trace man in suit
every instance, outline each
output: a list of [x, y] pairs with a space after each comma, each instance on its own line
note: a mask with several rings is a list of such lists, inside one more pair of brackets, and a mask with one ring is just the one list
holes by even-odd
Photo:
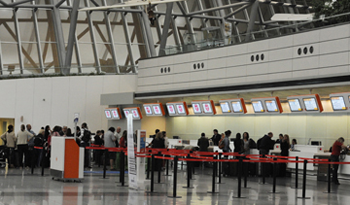
[[199, 147], [199, 151], [208, 151], [209, 143], [209, 142], [208, 138], [205, 137], [205, 133], [201, 133], [201, 138], [198, 139], [198, 143], [197, 144]]
[[219, 134], [217, 129], [214, 129], [213, 132], [214, 134], [212, 138], [211, 139], [216, 147], [217, 145], [218, 147], [218, 144], [221, 138], [221, 135]]

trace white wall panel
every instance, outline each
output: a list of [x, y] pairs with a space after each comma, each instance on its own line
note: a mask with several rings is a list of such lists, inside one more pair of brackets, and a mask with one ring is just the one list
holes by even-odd
[[[293, 35], [294, 39], [293, 40], [293, 44], [294, 46], [299, 45], [303, 45], [312, 43], [316, 43], [319, 42], [320, 36], [320, 30], [317, 30], [313, 31], [305, 32]], [[324, 32], [323, 29], [322, 32]]]
[[257, 82], [256, 83], [262, 82], [266, 82], [268, 81], [269, 83], [270, 75], [266, 74], [268, 75], [263, 75], [249, 76], [246, 78], [246, 82], [250, 84]]
[[275, 49], [281, 48], [292, 47], [293, 45], [293, 36], [292, 35], [281, 37], [269, 39], [269, 48], [270, 50]]
[[233, 85], [242, 84], [247, 82], [247, 77], [239, 77], [233, 78], [234, 77], [230, 78], [229, 78], [225, 80], [226, 85]]
[[305, 79], [306, 78], [314, 78], [318, 76], [318, 70], [306, 70], [302, 71], [293, 71], [293, 78]]
[[282, 73], [274, 74], [269, 74], [269, 80], [270, 82], [274, 82], [283, 80], [292, 79], [293, 75], [293, 72], [286, 72]]
[[1, 83], [0, 95], [2, 96], [1, 107], [0, 106], [1, 112], [1, 116], [4, 118], [15, 118], [16, 107], [15, 106], [16, 102], [17, 84], [17, 80], [2, 80]]
[[204, 68], [209, 69], [214, 69], [226, 67], [226, 58], [217, 58], [215, 59], [211, 59], [207, 61], [207, 66]]
[[172, 69], [172, 73], [176, 74], [177, 73], [182, 73], [186, 72], [195, 71], [193, 68], [193, 64], [195, 63], [190, 62], [190, 63], [174, 64], [174, 68]]
[[222, 48], [217, 48], [209, 50], [208, 51], [208, 59], [220, 58], [227, 55], [227, 49], [230, 47], [224, 47]]
[[349, 49], [349, 39], [347, 38], [345, 39], [336, 40], [332, 41], [328, 41], [320, 43], [319, 48], [319, 53], [322, 54], [338, 52], [347, 52]]
[[[103, 127], [101, 121], [102, 123], [102, 117], [104, 118], [106, 117], [100, 114], [104, 112], [104, 107], [100, 106], [95, 106], [100, 103], [100, 96], [103, 90], [102, 86], [96, 86], [95, 84], [87, 83], [86, 86], [86, 90], [87, 90], [86, 94], [85, 109], [85, 120], [88, 124], [89, 129], [95, 128], [95, 129], [90, 131], [94, 133], [97, 129], [96, 128], [100, 128]], [[103, 80], [103, 78], [96, 78], [94, 80], [96, 84], [102, 84]], [[75, 115], [69, 115], [68, 118], [68, 122], [73, 122], [73, 116]], [[125, 83], [122, 84], [125, 85], [120, 87], [123, 89], [127, 89], [128, 85]], [[124, 76], [124, 77], [119, 80], [121, 81], [126, 77], [128, 76]], [[124, 90], [120, 91], [123, 92]]]
[[[70, 81], [69, 77], [64, 77], [60, 78], [52, 78], [52, 90], [53, 96], [52, 94], [51, 111], [51, 118], [50, 122], [52, 122], [52, 125], [67, 125], [66, 122], [71, 122], [69, 125], [70, 127], [73, 123], [73, 116], [68, 116], [68, 112], [66, 112], [62, 110], [56, 108], [68, 108], [70, 99], [68, 93], [70, 89]], [[99, 81], [98, 81], [90, 83], [90, 84], [95, 86], [96, 87], [100, 87], [95, 85], [95, 83], [103, 83]]]
[[247, 75], [247, 71], [246, 66], [241, 66], [237, 67], [229, 67], [226, 69], [226, 73], [227, 77], [236, 77], [245, 76]]
[[[32, 109], [34, 101], [33, 97], [34, 93], [34, 81], [31, 79], [24, 79], [20, 81], [17, 81], [16, 92], [16, 96], [17, 96], [16, 100], [15, 105], [16, 108], [20, 108], [15, 110], [16, 116], [19, 117], [23, 116], [24, 121], [20, 122], [25, 124], [29, 123], [33, 120], [32, 115], [33, 117], [33, 109]], [[17, 124], [18, 129], [19, 128], [19, 124]]]
[[284, 49], [272, 50], [268, 52], [269, 60], [269, 61], [273, 62], [271, 61], [276, 61], [280, 60], [289, 59], [293, 58], [293, 53], [294, 49], [292, 48], [286, 48]]
[[211, 79], [222, 79], [226, 77], [226, 69], [224, 68], [222, 69], [220, 69], [208, 70], [208, 80]]
[[177, 74], [173, 75], [173, 80], [174, 84], [176, 82], [186, 82], [190, 81], [190, 74], [186, 73], [184, 74]]
[[191, 56], [188, 54], [178, 54], [180, 55], [175, 55], [173, 56], [173, 60], [174, 64], [186, 63], [190, 61], [191, 61]]
[[[54, 95], [54, 93], [52, 93], [52, 78], [35, 78], [37, 79], [33, 79], [34, 83], [34, 92], [33, 99], [34, 97], [33, 115], [33, 120], [32, 124], [33, 126], [33, 130], [37, 132], [41, 126], [45, 126], [51, 123], [50, 120], [51, 120], [52, 110], [51, 104], [52, 102], [52, 95]], [[66, 112], [70, 108], [66, 107], [60, 107], [54, 108], [61, 112]], [[18, 117], [18, 116], [16, 116], [15, 124], [19, 126]], [[69, 98], [69, 91], [65, 91], [65, 96]], [[22, 108], [15, 108], [20, 110]], [[16, 127], [15, 129], [20, 129]], [[53, 124], [51, 127], [54, 126]]]
[[226, 58], [226, 64], [228, 67], [232, 66], [236, 66], [245, 65], [249, 63], [250, 61], [250, 55], [246, 54], [248, 55], [245, 55], [233, 56]]
[[318, 69], [319, 73], [319, 75], [328, 76], [332, 76], [342, 74], [346, 75], [344, 74], [347, 74], [348, 76], [349, 72], [349, 66], [338, 66], [334, 67], [330, 67]]
[[293, 61], [293, 70], [299, 70], [314, 69], [319, 67], [319, 56], [309, 56], [311, 57], [307, 57], [295, 59]]
[[158, 66], [158, 59], [160, 58], [150, 58], [152, 59], [147, 59], [143, 60], [144, 68], [155, 67], [153, 66]]
[[345, 25], [332, 27], [330, 28], [320, 30], [323, 32], [320, 32], [320, 41], [326, 41], [334, 39], [344, 38], [348, 38], [350, 34], [350, 25], [348, 24]]
[[198, 71], [190, 73], [190, 81], [203, 81], [207, 80], [207, 71], [205, 70], [201, 71]]
[[322, 67], [338, 66], [343, 65], [348, 65], [349, 59], [349, 57], [348, 52], [344, 52], [342, 53], [331, 54], [325, 55], [320, 55], [320, 61], [319, 66]]
[[223, 86], [227, 85], [225, 84], [225, 80], [222, 78], [214, 80], [212, 80], [214, 79], [210, 80], [209, 79], [205, 82], [208, 87], [212, 87]]
[[256, 75], [267, 74], [269, 71], [269, 64], [267, 63], [259, 63], [261, 64], [256, 64], [248, 65], [246, 69], [247, 71], [247, 76]]
[[288, 72], [293, 70], [293, 60], [290, 59], [290, 60], [279, 61], [269, 62], [268, 67], [268, 73], [275, 73]]
[[192, 52], [186, 55], [190, 55], [190, 56], [192, 62], [195, 61], [200, 61], [207, 60], [208, 56], [208, 52], [206, 49], [205, 51], [193, 52]]
[[158, 58], [158, 66], [162, 67], [165, 66], [170, 65], [174, 63], [173, 61], [173, 57], [171, 54], [170, 56], [166, 56], [164, 57]]
[[253, 43], [248, 43], [248, 47], [247, 52], [256, 52], [265, 51], [269, 49], [269, 41], [267, 40], [259, 40], [261, 41], [251, 42]]
[[229, 46], [226, 51], [227, 52], [227, 56], [231, 56], [240, 55], [247, 53], [248, 49], [248, 45], [246, 44], [241, 44], [239, 45]]
[[[115, 93], [120, 91], [119, 82], [119, 76], [112, 75], [110, 76], [104, 76], [103, 81], [103, 93], [107, 94], [108, 93]], [[90, 80], [89, 81], [90, 83]]]

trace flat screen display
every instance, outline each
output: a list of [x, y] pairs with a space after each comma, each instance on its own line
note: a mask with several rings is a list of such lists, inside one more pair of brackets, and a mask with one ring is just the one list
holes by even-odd
[[119, 115], [118, 111], [116, 109], [112, 109], [111, 111], [113, 119], [114, 118], [120, 119], [118, 118], [120, 118]]
[[194, 113], [198, 114], [202, 113], [201, 108], [199, 103], [194, 103], [192, 104]]
[[212, 107], [210, 103], [202, 103], [203, 108], [204, 112], [205, 113], [209, 113], [207, 114], [212, 113], [213, 113]]
[[146, 115], [152, 115], [153, 113], [152, 108], [151, 110], [151, 106], [144, 106], [145, 111]]
[[186, 112], [185, 108], [183, 104], [177, 104], [176, 107], [179, 114], [186, 114]]
[[231, 111], [229, 105], [229, 103], [227, 102], [221, 102], [220, 104], [222, 112], [223, 113], [230, 113]]
[[252, 101], [253, 108], [255, 113], [260, 113], [264, 112], [264, 108], [261, 101]]
[[162, 115], [162, 113], [161, 109], [159, 105], [153, 105], [154, 114], [157, 115]]
[[290, 108], [292, 112], [297, 112], [302, 111], [301, 105], [300, 104], [299, 99], [289, 99], [288, 101]]
[[134, 118], [138, 119], [139, 118], [140, 118], [138, 111], [136, 109], [132, 109], [134, 110], [131, 110]]
[[346, 107], [345, 102], [343, 97], [339, 96], [340, 97], [333, 97], [329, 98], [331, 99], [332, 106], [334, 108], [332, 109], [336, 111], [339, 110], [346, 110]]
[[278, 112], [278, 109], [277, 104], [275, 100], [267, 100], [266, 102], [265, 100], [266, 107], [268, 112]]
[[105, 114], [107, 119], [111, 119], [112, 117], [110, 111], [111, 110], [105, 110]]
[[235, 113], [239, 113], [243, 112], [243, 108], [242, 107], [241, 102], [235, 101], [237, 102], [233, 102], [231, 103], [232, 105], [233, 110]]
[[129, 117], [128, 116], [130, 112], [129, 110], [124, 110], [125, 117]]
[[168, 113], [174, 115], [176, 114], [174, 105], [167, 105]]
[[308, 111], [318, 111], [318, 108], [317, 103], [315, 98], [304, 98], [303, 101], [304, 101], [305, 109]]

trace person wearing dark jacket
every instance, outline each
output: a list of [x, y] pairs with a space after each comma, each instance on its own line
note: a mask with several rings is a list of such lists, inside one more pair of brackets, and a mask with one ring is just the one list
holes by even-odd
[[262, 138], [261, 139], [259, 146], [259, 154], [264, 155], [268, 154], [270, 149], [273, 149], [273, 147], [275, 143], [271, 138], [273, 137], [273, 133], [271, 132], [270, 132]]
[[199, 151], [208, 151], [209, 143], [209, 142], [208, 138], [205, 137], [205, 133], [201, 133], [201, 138], [199, 138], [197, 144], [199, 147]]
[[234, 152], [238, 153], [242, 153], [244, 149], [243, 146], [244, 146], [243, 142], [241, 138], [241, 134], [239, 133], [238, 133], [237, 132], [236, 137], [234, 141]]
[[[289, 136], [290, 135], [285, 134], [282, 141], [281, 142], [281, 156], [289, 156], [290, 141]], [[281, 163], [280, 166], [281, 167], [280, 170], [280, 175], [283, 177], [287, 176], [286, 175], [287, 164], [285, 163]]]
[[218, 146], [219, 142], [221, 138], [221, 136], [216, 128], [215, 130], [214, 128], [213, 132], [214, 134], [211, 139], [212, 141], [215, 146]]

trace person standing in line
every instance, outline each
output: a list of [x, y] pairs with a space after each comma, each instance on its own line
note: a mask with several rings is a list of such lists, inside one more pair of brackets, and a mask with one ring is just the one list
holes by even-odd
[[[290, 142], [289, 135], [285, 134], [282, 141], [281, 142], [281, 156], [289, 156]], [[287, 164], [286, 163], [282, 163], [280, 164], [281, 168], [281, 172], [280, 173], [282, 177], [285, 177], [286, 175]]]
[[61, 129], [59, 133], [60, 135], [61, 136], [67, 136], [67, 128], [68, 130], [67, 126], [63, 126], [62, 129], [62, 131]]
[[24, 168], [24, 167], [26, 163], [23, 163], [23, 157], [24, 155], [24, 160], [27, 160], [28, 162], [28, 151], [27, 153], [28, 145], [28, 136], [32, 137], [30, 139], [34, 137], [34, 135], [25, 130], [25, 126], [23, 123], [20, 128], [21, 129], [17, 134], [17, 146], [19, 157], [19, 165], [21, 169]]
[[121, 139], [120, 137], [120, 141], [119, 144], [120, 148], [126, 148], [127, 146], [127, 132], [128, 131], [124, 130]]
[[90, 130], [89, 130], [86, 122], [83, 122], [81, 126], [81, 136], [80, 134], [81, 142], [81, 147], [84, 147], [85, 151], [84, 163], [84, 167], [89, 168], [91, 168], [90, 161], [90, 150], [86, 149], [86, 147], [90, 146], [91, 140], [91, 134]]
[[[164, 140], [163, 137], [162, 132], [158, 132], [156, 135], [156, 136], [151, 143], [152, 144], [152, 148], [156, 148], [160, 149], [165, 148]], [[155, 170], [160, 171], [161, 171], [162, 164], [162, 160], [160, 159], [155, 159]]]
[[[225, 136], [222, 142], [224, 144], [223, 148], [223, 152], [230, 152], [232, 151], [229, 145], [230, 145], [230, 142], [229, 137], [231, 136], [231, 132], [232, 131], [229, 130], [225, 131], [225, 134], [222, 134]], [[222, 164], [223, 168], [223, 176], [225, 177], [229, 175], [230, 174], [229, 163], [225, 162]], [[223, 157], [226, 159], [227, 159], [227, 156]]]
[[205, 137], [205, 133], [201, 133], [201, 137], [198, 140], [197, 144], [199, 147], [199, 151], [207, 152], [208, 150], [209, 145], [209, 141], [208, 138]]
[[273, 134], [274, 133], [270, 132], [266, 135], [264, 135], [264, 137], [260, 139], [260, 143], [258, 143], [259, 145], [259, 154], [261, 155], [265, 155], [269, 154], [269, 150], [272, 149], [273, 149], [274, 143], [273, 139], [272, 141]]
[[221, 136], [216, 128], [215, 130], [214, 128], [213, 133], [214, 134], [211, 139], [214, 145], [214, 146], [218, 146], [219, 142], [221, 138]]
[[165, 148], [168, 148], [169, 144], [169, 142], [168, 138], [166, 134], [166, 131], [162, 131], [163, 138], [164, 140], [164, 144]]
[[6, 145], [8, 149], [7, 157], [8, 159], [8, 163], [10, 167], [10, 168], [14, 168], [16, 166], [15, 159], [15, 154], [14, 152], [16, 145], [17, 138], [16, 138], [13, 125], [8, 125], [8, 130], [0, 136], [1, 138], [2, 139], [6, 141]]
[[[343, 137], [340, 137], [339, 139], [334, 142], [332, 148], [331, 161], [334, 162], [339, 162], [339, 159], [340, 153], [342, 149], [346, 149], [346, 146], [343, 144], [344, 142], [345, 141]], [[339, 165], [337, 164], [333, 164], [333, 176], [332, 180], [334, 184], [339, 185], [340, 185], [339, 181], [338, 180], [338, 171]]]
[[243, 142], [241, 138], [241, 134], [239, 132], [238, 134], [237, 132], [236, 137], [234, 140], [234, 152], [240, 154], [242, 153], [244, 148], [243, 149], [244, 145]]
[[[34, 141], [34, 146], [39, 147], [43, 147], [44, 137], [44, 135], [45, 131], [43, 127], [42, 127], [38, 134], [38, 135], [35, 136]], [[33, 150], [35, 151], [35, 158], [36, 166], [39, 167], [41, 166], [42, 154], [43, 149], [37, 149]]]
[[277, 139], [275, 143], [280, 143], [281, 144], [284, 139], [284, 135], [282, 133], [280, 134], [279, 135], [279, 139]]
[[245, 155], [249, 155], [250, 153], [250, 143], [249, 134], [246, 132], [244, 132], [243, 135], [243, 143], [244, 143], [243, 147], [243, 151]]
[[101, 134], [100, 138], [102, 139], [103, 143], [102, 145], [104, 145], [104, 139], [105, 131], [103, 130], [101, 130]]
[[[104, 142], [104, 144], [106, 148], [110, 148], [115, 147], [115, 142], [117, 139], [115, 135], [114, 136], [115, 129], [114, 127], [110, 127], [105, 135]], [[116, 156], [115, 152], [109, 152], [108, 156], [104, 156], [107, 157], [109, 156], [110, 166], [110, 170], [115, 171], [114, 164], [116, 157]]]
[[[26, 160], [26, 167], [30, 167], [33, 159], [32, 160], [34, 153], [33, 154], [34, 150], [34, 141], [35, 137], [31, 137], [30, 135], [26, 136], [28, 137], [28, 146], [27, 159], [29, 160]], [[33, 129], [32, 128], [30, 124], [27, 124], [26, 127], [28, 132], [35, 136], [36, 136], [35, 132], [31, 130]]]
[[116, 135], [117, 139], [116, 143], [116, 147], [119, 147], [119, 142], [122, 136], [121, 129], [121, 127], [117, 127], [115, 135]]

